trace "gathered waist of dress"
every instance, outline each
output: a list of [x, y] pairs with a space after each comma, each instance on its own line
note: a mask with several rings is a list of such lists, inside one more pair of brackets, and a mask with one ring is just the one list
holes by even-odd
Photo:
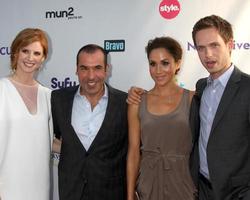
[[165, 170], [166, 169], [170, 169], [170, 162], [175, 161], [173, 162], [179, 161], [183, 162], [188, 161], [189, 155], [176, 154], [172, 153], [168, 153], [166, 154], [161, 152], [160, 148], [155, 148], [157, 149], [151, 149], [153, 150], [147, 149], [141, 149], [142, 157], [142, 159], [146, 159], [151, 168], [154, 168], [156, 164], [160, 161], [163, 161]]
[[191, 177], [189, 173], [188, 165], [189, 155], [181, 154], [176, 153], [172, 151], [164, 151], [160, 148], [147, 149], [142, 147], [141, 152], [142, 154], [139, 174], [137, 186], [137, 191], [141, 199], [156, 199], [160, 200], [173, 199], [177, 199], [194, 200], [194, 188]]
[[152, 149], [144, 149], [142, 148], [141, 150], [142, 156], [148, 156], [146, 155], [151, 156], [149, 155], [156, 156], [165, 156], [171, 158], [183, 159], [189, 157], [189, 155], [188, 154], [184, 155], [186, 154], [179, 154], [171, 152], [167, 153], [162, 152], [160, 148]]

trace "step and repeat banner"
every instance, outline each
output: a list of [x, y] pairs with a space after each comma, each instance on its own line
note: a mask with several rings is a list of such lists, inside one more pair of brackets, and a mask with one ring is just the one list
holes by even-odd
[[[7, 76], [10, 72], [10, 63], [9, 58], [11, 42], [19, 31], [28, 27], [37, 27], [46, 31], [49, 37], [50, 47], [49, 56], [38, 76], [38, 80], [47, 87], [54, 89], [71, 86], [78, 84], [76, 73], [76, 54], [81, 47], [89, 43], [95, 43], [103, 47], [109, 51], [109, 61], [110, 65], [108, 82], [114, 87], [126, 91], [134, 85], [149, 89], [153, 86], [153, 82], [150, 77], [148, 70], [148, 65], [145, 51], [145, 47], [148, 41], [158, 36], [170, 36], [175, 38], [181, 43], [184, 53], [181, 70], [177, 77], [178, 83], [183, 87], [194, 90], [196, 81], [200, 78], [208, 75], [200, 63], [193, 43], [191, 34], [194, 23], [199, 19], [205, 16], [213, 14], [219, 15], [232, 23], [234, 31], [234, 44], [232, 56], [233, 62], [243, 71], [250, 74], [250, 28], [249, 24], [250, 10], [250, 0], [244, 0], [239, 1], [235, 0], [220, 1], [216, 0], [136, 0], [108, 0], [104, 1], [98, 0], [93, 0], [89, 1], [85, 0], [45, 0], [41, 1], [27, 0], [1, 0], [0, 13], [0, 77]], [[58, 200], [57, 189], [57, 169], [58, 155], [54, 155], [54, 199]]]

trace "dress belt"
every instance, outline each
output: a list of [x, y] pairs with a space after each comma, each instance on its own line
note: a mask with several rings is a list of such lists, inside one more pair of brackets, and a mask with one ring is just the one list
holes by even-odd
[[148, 160], [148, 164], [150, 168], [154, 168], [161, 159], [163, 162], [163, 166], [165, 170], [167, 170], [171, 169], [171, 164], [170, 166], [169, 160], [181, 160], [185, 158], [185, 156], [184, 155], [172, 154], [162, 154], [160, 148], [158, 148], [154, 150], [148, 150], [142, 149], [142, 156], [144, 157], [150, 156], [150, 160]]

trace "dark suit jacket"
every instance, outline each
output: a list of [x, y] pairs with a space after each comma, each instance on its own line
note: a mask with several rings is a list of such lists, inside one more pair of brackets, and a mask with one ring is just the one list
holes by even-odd
[[[217, 200], [241, 199], [250, 200], [250, 76], [241, 72], [239, 69], [235, 68], [227, 84], [218, 107], [212, 126], [207, 148], [207, 155], [208, 167], [210, 175], [210, 180], [212, 184], [216, 199]], [[190, 114], [190, 124], [193, 135], [193, 148], [190, 159], [191, 171], [194, 181], [198, 187], [199, 155], [198, 149], [199, 131], [200, 120], [199, 117], [199, 110], [200, 102], [203, 91], [207, 84], [206, 79], [202, 79], [197, 82], [195, 95], [192, 102]]]
[[54, 125], [54, 132], [57, 138], [62, 138], [61, 154], [58, 168], [59, 178], [59, 194], [60, 200], [126, 200], [126, 164], [127, 142], [127, 134], [128, 130], [127, 123], [127, 107], [126, 100], [127, 94], [108, 86], [108, 103], [105, 117], [101, 127], [96, 137], [90, 147], [88, 151], [86, 151], [75, 132], [71, 124], [71, 115], [74, 96], [79, 86], [67, 88], [53, 91], [51, 97], [52, 109], [52, 113]]

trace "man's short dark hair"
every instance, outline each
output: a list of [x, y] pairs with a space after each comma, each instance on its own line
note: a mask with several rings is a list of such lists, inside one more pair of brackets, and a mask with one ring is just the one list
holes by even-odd
[[80, 48], [77, 54], [76, 61], [77, 66], [79, 62], [79, 54], [82, 53], [90, 53], [88, 54], [94, 53], [98, 50], [99, 50], [103, 53], [104, 57], [104, 63], [106, 68], [107, 64], [107, 58], [108, 52], [101, 47], [101, 46], [94, 44], [90, 44], [86, 45]]

